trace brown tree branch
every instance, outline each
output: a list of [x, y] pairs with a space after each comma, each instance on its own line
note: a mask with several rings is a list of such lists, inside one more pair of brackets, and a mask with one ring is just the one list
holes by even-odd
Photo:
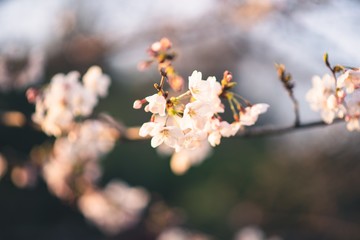
[[[280, 135], [297, 131], [302, 130], [310, 129], [318, 127], [323, 127], [330, 126], [336, 123], [344, 122], [344, 119], [335, 119], [333, 123], [329, 125], [322, 121], [317, 121], [306, 123], [302, 123], [296, 124], [289, 126], [273, 126], [269, 125], [265, 126], [260, 126], [242, 129], [232, 138], [239, 138], [265, 137], [267, 136]], [[114, 128], [118, 130], [120, 134], [119, 139], [120, 142], [132, 142], [145, 141], [150, 139], [152, 137], [143, 137], [139, 136], [139, 132], [140, 126], [127, 127], [115, 120], [107, 114], [101, 114], [96, 117], [92, 118], [105, 122]], [[29, 124], [22, 124], [16, 127], [32, 126], [35, 130], [42, 131], [39, 129], [34, 127], [34, 125], [27, 122]], [[0, 126], [11, 127], [15, 127], [8, 124], [4, 124], [5, 122], [0, 121]], [[5, 116], [0, 113], [0, 120]]]
[[[246, 138], [253, 137], [267, 136], [274, 135], [280, 135], [282, 134], [294, 132], [300, 130], [309, 129], [318, 127], [322, 127], [331, 126], [322, 121], [314, 121], [316, 122], [311, 122], [302, 124], [300, 123], [297, 125], [276, 127], [274, 126], [263, 126], [246, 129], [242, 131], [240, 131], [235, 135], [238, 137], [242, 137]], [[333, 123], [333, 124], [343, 122], [345, 121], [342, 119], [335, 119]]]
[[[318, 127], [325, 127], [330, 125], [322, 121], [316, 121], [312, 122], [289, 126], [282, 126], [278, 127], [274, 126], [262, 126], [244, 129], [239, 131], [233, 138], [243, 138], [262, 137], [276, 135], [280, 135], [294, 132], [300, 130], [310, 129]], [[130, 142], [143, 141], [150, 139], [150, 137], [142, 137], [138, 135], [140, 127], [133, 127], [125, 128], [126, 127], [119, 129], [120, 133], [120, 141], [126, 142]], [[344, 119], [335, 119], [333, 124], [337, 123], [344, 122]]]

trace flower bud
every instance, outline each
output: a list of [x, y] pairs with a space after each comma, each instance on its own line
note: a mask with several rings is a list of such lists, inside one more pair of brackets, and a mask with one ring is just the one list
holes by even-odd
[[26, 96], [29, 103], [35, 103], [36, 99], [39, 94], [39, 91], [37, 89], [33, 88], [29, 88], [26, 92]]
[[142, 101], [140, 100], [136, 100], [133, 104], [133, 108], [136, 109], [140, 109], [142, 106]]
[[225, 72], [224, 70], [223, 78], [225, 81], [230, 82], [231, 82], [233, 77], [231, 71], [230, 73], [227, 69]]

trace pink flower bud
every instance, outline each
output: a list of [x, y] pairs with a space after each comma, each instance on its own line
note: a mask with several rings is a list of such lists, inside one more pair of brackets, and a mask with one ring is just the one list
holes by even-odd
[[140, 100], [136, 100], [133, 105], [133, 108], [136, 109], [140, 109], [142, 106], [142, 101]]
[[227, 82], [231, 82], [233, 77], [231, 72], [230, 72], [226, 70], [227, 71], [224, 71], [223, 79], [227, 81]]
[[33, 88], [29, 88], [26, 92], [26, 96], [29, 103], [35, 103], [36, 99], [39, 94], [39, 91], [37, 89]]
[[159, 52], [157, 51], [161, 50], [162, 44], [158, 41], [154, 43], [151, 45], [151, 50], [155, 52]]
[[172, 45], [171, 41], [167, 38], [162, 38], [160, 41], [162, 49], [166, 50], [171, 48], [172, 46]]

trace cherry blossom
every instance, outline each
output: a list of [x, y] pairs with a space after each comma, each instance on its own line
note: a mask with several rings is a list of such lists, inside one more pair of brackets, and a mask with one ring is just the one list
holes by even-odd
[[315, 111], [320, 111], [322, 119], [327, 123], [332, 123], [335, 117], [343, 117], [344, 112], [344, 108], [338, 101], [334, 88], [335, 84], [335, 80], [331, 75], [325, 74], [322, 79], [318, 76], [314, 76], [312, 80], [313, 84], [313, 88], [308, 91], [306, 95], [306, 99], [310, 104], [311, 109]]
[[349, 95], [345, 98], [345, 102], [347, 109], [345, 120], [347, 123], [347, 129], [350, 131], [360, 131], [360, 122], [359, 124], [360, 118], [360, 90], [356, 90], [350, 95]]
[[140, 109], [141, 108], [143, 104], [142, 104], [141, 100], [135, 100], [133, 104], [133, 108], [136, 109]]
[[109, 86], [110, 84], [110, 78], [106, 75], [102, 73], [102, 69], [98, 66], [93, 66], [88, 69], [88, 70], [83, 77], [83, 80], [85, 88], [91, 91], [97, 95], [101, 97], [105, 97], [107, 95]]
[[97, 96], [105, 96], [110, 82], [109, 77], [102, 75], [100, 67], [93, 67], [84, 75], [84, 85], [79, 81], [80, 75], [79, 73], [74, 71], [67, 74], [56, 74], [51, 80], [50, 84], [41, 92], [37, 96], [35, 100], [36, 110], [32, 117], [34, 122], [40, 125], [43, 131], [49, 135], [59, 136], [69, 131], [74, 124], [74, 119], [79, 116], [86, 117], [90, 115], [98, 102]]
[[158, 236], [157, 240], [208, 240], [212, 239], [211, 237], [206, 235], [203, 233], [191, 231], [177, 227], [173, 227], [171, 228], [166, 229]]
[[158, 114], [161, 116], [165, 116], [166, 103], [166, 99], [161, 95], [157, 94], [154, 94], [154, 95], [146, 97], [145, 100], [149, 103], [146, 107], [145, 105], [145, 111], [147, 112], [151, 112], [154, 114]]
[[344, 87], [345, 88], [347, 93], [351, 93], [356, 89], [360, 87], [360, 71], [359, 69], [355, 70], [349, 69], [343, 74], [338, 77], [338, 87], [340, 88]]
[[107, 153], [113, 148], [118, 135], [117, 130], [100, 121], [92, 120], [88, 120], [84, 122], [76, 124], [67, 136], [57, 138], [53, 147], [53, 151], [48, 160], [44, 165], [43, 170], [43, 176], [50, 190], [58, 197], [64, 199], [68, 199], [72, 197], [72, 187], [70, 186], [69, 179], [75, 169], [80, 168], [82, 169], [81, 174], [78, 174], [77, 178], [82, 179], [82, 181], [77, 181], [91, 185], [99, 179], [102, 173], [98, 162], [101, 156]]
[[178, 128], [173, 126], [168, 126], [166, 127], [158, 127], [154, 129], [155, 134], [151, 140], [151, 145], [154, 149], [163, 143], [164, 143], [170, 147], [174, 148], [178, 148], [179, 147], [184, 136], [183, 132]]
[[221, 100], [220, 100], [219, 96], [221, 92], [221, 86], [219, 82], [217, 82], [215, 77], [210, 77], [206, 80], [202, 80], [202, 73], [195, 70], [189, 78], [189, 90], [190, 90], [193, 97], [197, 100], [202, 101], [200, 102], [205, 102], [214, 106], [214, 112], [223, 112], [224, 110], [221, 104]]
[[206, 138], [205, 139], [196, 141], [196, 147], [192, 148], [184, 148], [177, 152], [173, 152], [170, 163], [171, 170], [176, 174], [179, 175], [184, 174], [191, 166], [198, 165], [202, 162], [211, 154], [212, 150], [212, 149], [209, 143]]
[[213, 107], [214, 106], [209, 103], [200, 101], [196, 101], [186, 104], [184, 111], [182, 120], [181, 124], [183, 129], [188, 129], [186, 128], [195, 129], [203, 129], [205, 125], [215, 113]]
[[269, 107], [269, 105], [268, 104], [260, 103], [261, 104], [256, 104], [245, 108], [245, 110], [240, 112], [240, 123], [245, 126], [250, 126], [255, 124], [255, 123], [258, 119], [259, 115], [266, 112]]
[[104, 232], [108, 234], [116, 234], [134, 225], [139, 219], [142, 211], [148, 203], [149, 199], [148, 193], [142, 188], [138, 188], [130, 187], [125, 183], [118, 181], [112, 181], [106, 186], [104, 190], [93, 190], [86, 193], [80, 197], [78, 204], [79, 208], [86, 218], [95, 224]]
[[[133, 104], [133, 109], [139, 109], [147, 102], [144, 111], [152, 113], [150, 121], [144, 123], [139, 130], [139, 136], [144, 137], [151, 136], [151, 146], [173, 154], [171, 165], [172, 169], [175, 173], [182, 174], [192, 165], [203, 161], [208, 155], [210, 146], [214, 147], [220, 144], [222, 137], [230, 137], [236, 135], [238, 131], [245, 126], [249, 126], [255, 124], [260, 114], [265, 113], [270, 105], [266, 104], [252, 104], [246, 99], [232, 91], [236, 84], [233, 80], [233, 76], [230, 71], [225, 71], [221, 80], [218, 82], [215, 76], [210, 76], [204, 81], [203, 75], [200, 71], [194, 70], [188, 78], [188, 90], [177, 96], [176, 91], [182, 90], [183, 80], [175, 71], [172, 65], [172, 61], [175, 57], [175, 53], [170, 51], [172, 44], [168, 39], [163, 39], [152, 44], [149, 50], [150, 60], [141, 63], [142, 68], [147, 67], [154, 62], [158, 62], [158, 69], [161, 75], [160, 83], [155, 83], [154, 86], [156, 93], [141, 100], [136, 100]], [[226, 99], [233, 114], [233, 123], [222, 119], [221, 114], [225, 112], [225, 106], [221, 100]], [[166, 91], [166, 85], [168, 85], [173, 91]], [[172, 81], [177, 78], [181, 79], [181, 81]]]
[[[172, 169], [175, 173], [182, 174], [193, 164], [201, 162], [209, 153], [209, 146], [215, 147], [220, 144], [222, 137], [232, 137], [244, 126], [254, 125], [259, 115], [267, 111], [269, 104], [255, 104], [244, 108], [239, 101], [235, 99], [235, 94], [229, 91], [235, 84], [232, 80], [231, 72], [225, 71], [223, 80], [219, 83], [215, 77], [208, 77], [206, 81], [202, 79], [202, 73], [195, 70], [189, 78], [188, 91], [178, 96], [169, 97], [167, 92], [163, 90], [163, 75], [160, 85], [155, 86], [157, 93], [144, 99], [148, 103], [144, 110], [153, 114], [150, 121], [145, 123], [140, 127], [139, 134], [141, 137], [151, 136], [151, 146], [154, 148], [161, 147], [162, 149], [166, 147], [172, 149], [173, 155], [171, 162]], [[227, 99], [234, 114], [234, 122], [230, 123], [221, 119], [219, 114], [224, 112], [225, 108], [221, 101], [221, 97]], [[136, 100], [133, 105], [136, 110], [142, 107], [144, 100]], [[235, 105], [239, 111], [236, 113]], [[246, 104], [250, 103], [245, 99]], [[245, 100], [241, 96], [240, 100]]]

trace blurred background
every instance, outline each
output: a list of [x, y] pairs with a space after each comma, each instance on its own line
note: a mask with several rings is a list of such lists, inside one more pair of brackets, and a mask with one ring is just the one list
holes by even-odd
[[[44, 181], [29, 164], [34, 148], [50, 147], [54, 140], [24, 123], [31, 119], [35, 107], [26, 100], [25, 92], [28, 87], [40, 87], [49, 82], [53, 74], [75, 70], [83, 74], [91, 65], [99, 65], [112, 79], [108, 97], [102, 100], [95, 111], [107, 113], [127, 126], [138, 126], [148, 120], [149, 115], [132, 109], [133, 100], [153, 94], [152, 84], [160, 79], [155, 65], [142, 73], [136, 68], [139, 62], [148, 58], [146, 52], [151, 43], [167, 36], [171, 40], [178, 55], [174, 67], [186, 79], [195, 70], [201, 71], [204, 76], [215, 76], [220, 80], [225, 69], [231, 71], [238, 84], [238, 92], [251, 101], [269, 103], [271, 107], [260, 119], [257, 125], [292, 125], [294, 118], [291, 102], [277, 77], [274, 63], [284, 63], [292, 74], [296, 85], [295, 94], [300, 104], [301, 122], [319, 121], [319, 114], [312, 112], [304, 96], [311, 87], [311, 76], [329, 73], [322, 60], [323, 53], [328, 51], [331, 63], [359, 67], [360, 63], [360, 35], [358, 29], [360, 5], [359, 1], [311, 0], [152, 0], [115, 1], [63, 0], [1, 0], [0, 5], [0, 112], [2, 116], [0, 128], [0, 239], [234, 239], [238, 240], [267, 239], [360, 239], [360, 192], [359, 133], [348, 133], [344, 124], [299, 131], [284, 135], [246, 139], [224, 139], [208, 159], [181, 176], [174, 175], [169, 168], [169, 158], [159, 155], [146, 141], [116, 144], [113, 150], [101, 160], [102, 176], [97, 185], [104, 186], [115, 178], [134, 186], [140, 186], [149, 193], [150, 201], [136, 224], [113, 235], [107, 234], [84, 217], [75, 204], [60, 200], [49, 191]], [[163, 232], [175, 227], [174, 231], [166, 236]]]

